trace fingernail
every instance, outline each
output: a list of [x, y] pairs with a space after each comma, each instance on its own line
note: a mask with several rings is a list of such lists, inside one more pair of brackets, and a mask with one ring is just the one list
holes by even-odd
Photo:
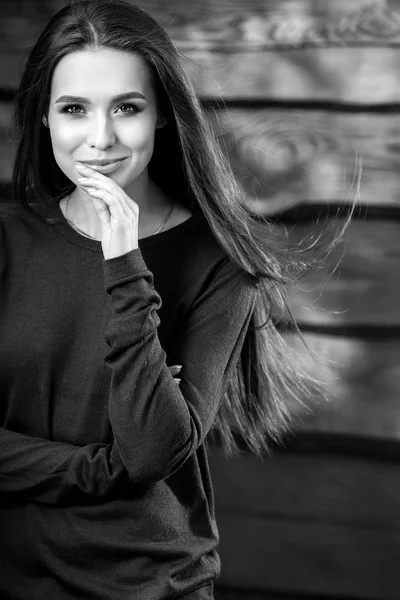
[[89, 181], [89, 178], [85, 177], [78, 177], [77, 180], [78, 181], [82, 183], [85, 183]]
[[172, 369], [176, 372], [179, 372], [182, 368], [182, 366], [180, 365], [174, 365], [170, 368]]
[[178, 385], [180, 384], [181, 380], [182, 379], [175, 378], [174, 379]]
[[75, 166], [76, 170], [83, 172], [89, 172], [89, 171], [88, 167], [87, 167], [83, 165], [78, 164]]

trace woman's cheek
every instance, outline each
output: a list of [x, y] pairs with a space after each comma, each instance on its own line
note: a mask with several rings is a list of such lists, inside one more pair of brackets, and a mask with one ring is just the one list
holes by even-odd
[[73, 157], [73, 153], [75, 146], [67, 147], [63, 141], [57, 140], [57, 143], [53, 143], [53, 153], [55, 160], [59, 167], [69, 179], [71, 179], [76, 185], [78, 175], [75, 169], [75, 161]]
[[82, 127], [79, 127], [77, 123], [65, 122], [55, 123], [51, 129], [51, 136], [53, 145], [56, 146], [59, 151], [69, 151], [76, 146], [80, 144], [84, 134]]
[[65, 175], [76, 184], [78, 175], [75, 169], [75, 154], [82, 144], [82, 128], [77, 127], [76, 124], [63, 122], [58, 124], [57, 121], [51, 126], [51, 137], [53, 152], [56, 162]]
[[149, 138], [148, 128], [145, 123], [139, 121], [135, 121], [121, 126], [117, 131], [118, 139], [119, 143], [126, 147], [131, 149], [132, 152], [139, 151], [148, 144]]
[[136, 160], [134, 161], [139, 164], [142, 168], [146, 166], [150, 159], [153, 152], [154, 144], [154, 137], [155, 129], [145, 122], [136, 127], [131, 136], [128, 144], [127, 145], [131, 150], [133, 156]]

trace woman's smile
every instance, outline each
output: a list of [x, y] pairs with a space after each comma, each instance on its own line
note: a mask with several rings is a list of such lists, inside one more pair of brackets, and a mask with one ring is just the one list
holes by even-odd
[[122, 163], [127, 159], [124, 158], [119, 160], [115, 161], [106, 162], [102, 164], [94, 164], [89, 162], [79, 161], [77, 162], [78, 166], [80, 164], [84, 166], [88, 166], [92, 169], [98, 172], [103, 174], [107, 174], [111, 173], [119, 168]]

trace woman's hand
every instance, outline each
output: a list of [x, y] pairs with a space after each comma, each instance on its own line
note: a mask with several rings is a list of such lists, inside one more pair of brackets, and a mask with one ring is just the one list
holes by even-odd
[[181, 381], [181, 379], [175, 376], [178, 375], [179, 375], [182, 368], [182, 366], [180, 365], [174, 365], [168, 368], [173, 376], [174, 381], [179, 385]]
[[102, 246], [104, 258], [110, 259], [127, 253], [138, 248], [139, 207], [123, 190], [117, 183], [110, 178], [85, 165], [77, 165], [76, 169], [80, 176], [78, 180], [83, 189], [89, 194], [96, 212], [100, 220], [102, 228]]

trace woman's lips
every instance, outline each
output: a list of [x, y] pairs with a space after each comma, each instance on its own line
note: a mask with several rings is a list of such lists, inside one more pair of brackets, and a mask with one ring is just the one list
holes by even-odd
[[122, 159], [120, 160], [115, 162], [111, 162], [104, 165], [87, 164], [87, 163], [82, 162], [79, 164], [82, 164], [91, 168], [102, 174], [108, 174], [116, 170], [121, 164], [126, 159]]

